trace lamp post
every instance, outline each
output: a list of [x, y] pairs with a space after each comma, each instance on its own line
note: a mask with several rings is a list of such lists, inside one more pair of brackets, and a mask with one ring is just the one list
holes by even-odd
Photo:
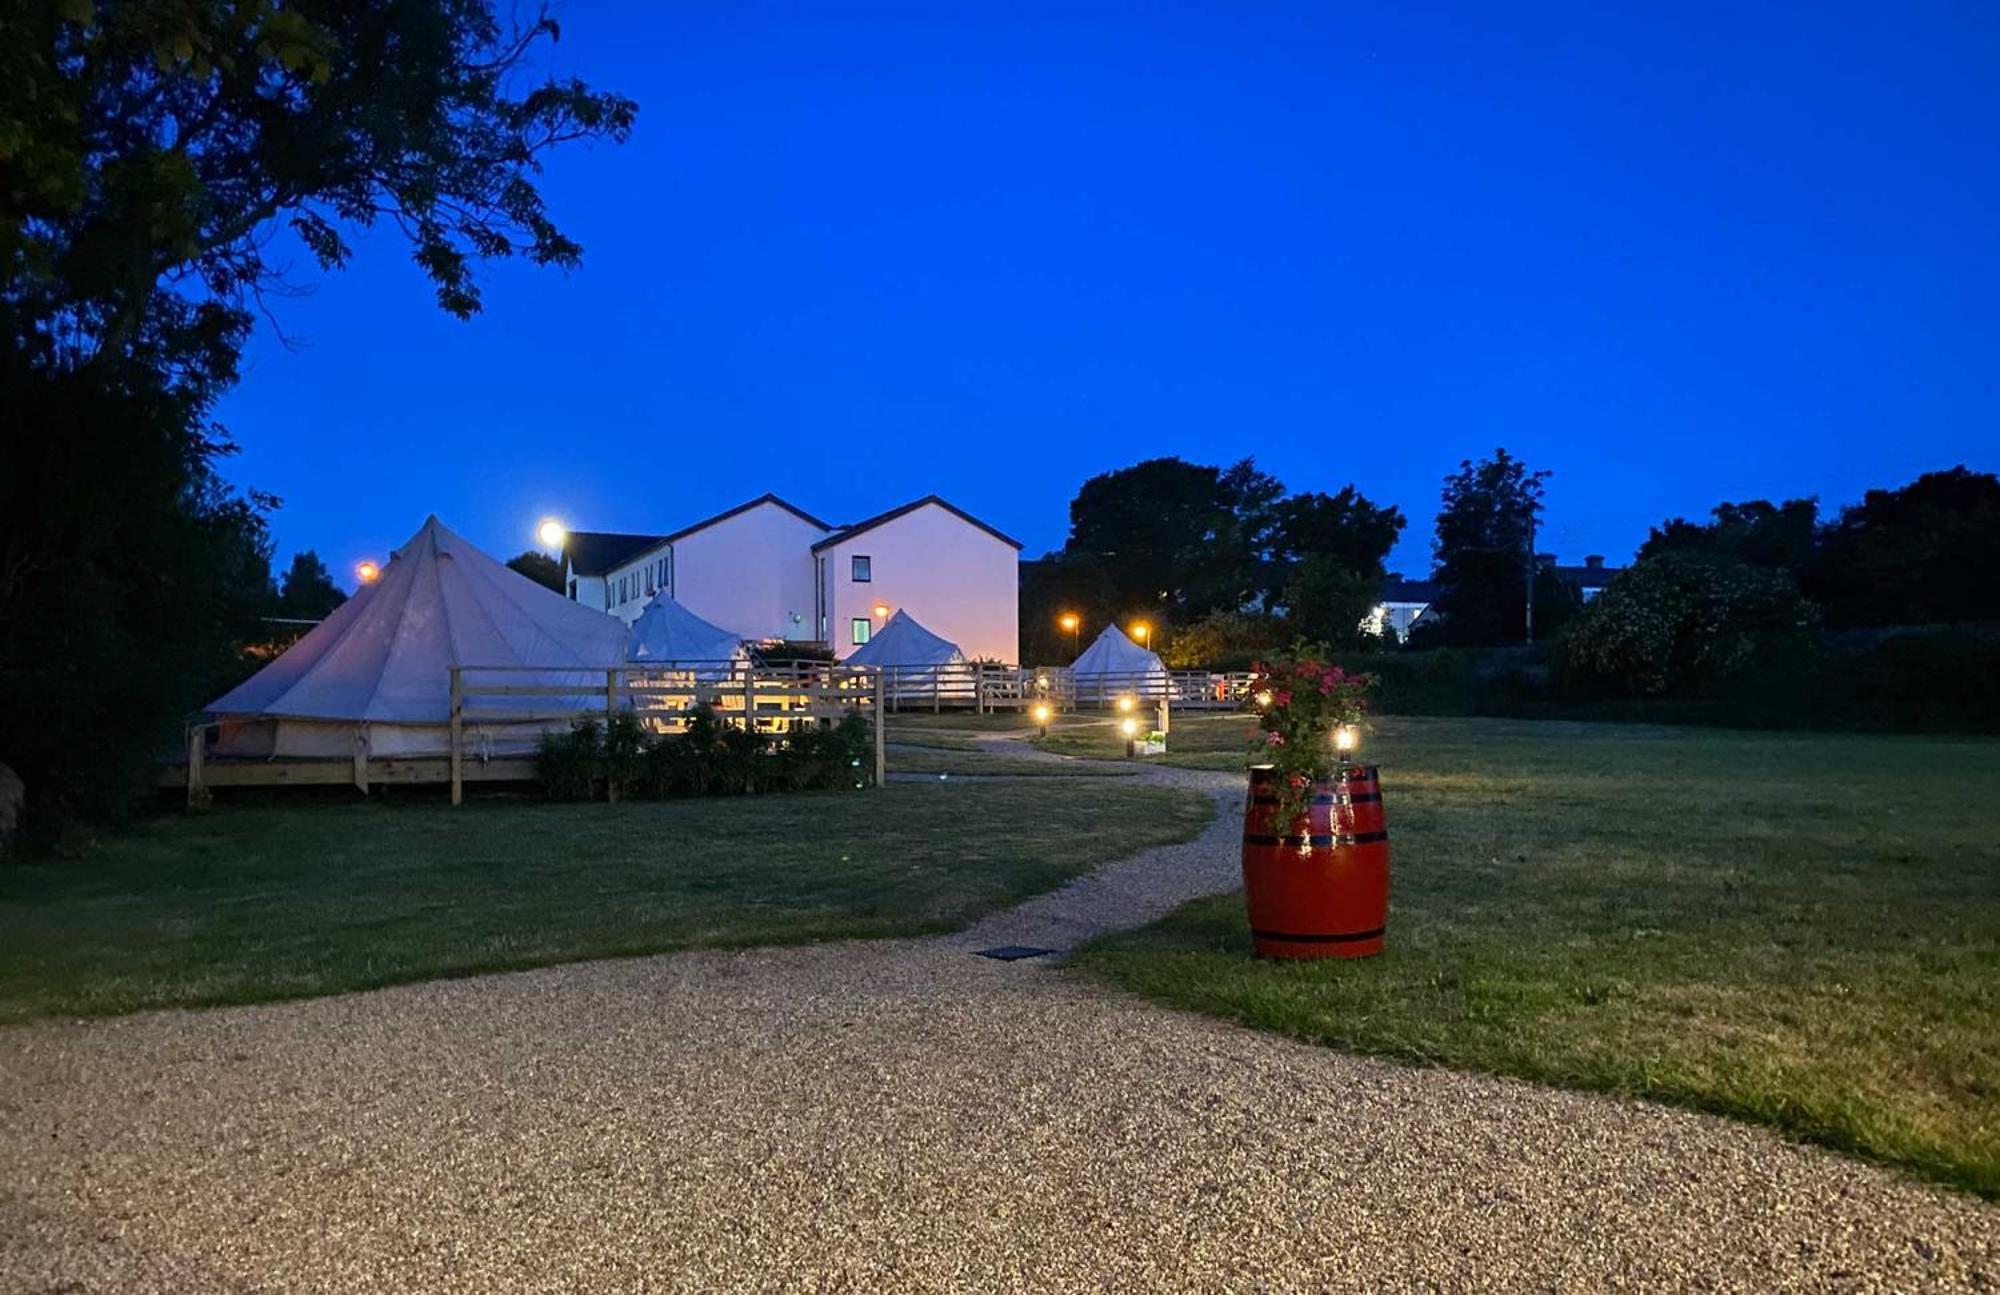
[[1059, 618], [1059, 625], [1064, 629], [1070, 632], [1072, 636], [1072, 659], [1078, 654], [1080, 627], [1080, 617], [1074, 612], [1062, 614]]
[[1341, 767], [1345, 768], [1350, 765], [1352, 754], [1358, 748], [1359, 732], [1358, 727], [1351, 725], [1341, 725], [1336, 727], [1333, 733], [1333, 739]]
[[1144, 622], [1136, 622], [1131, 629], [1140, 646], [1147, 647], [1150, 634], [1150, 626]]
[[1127, 718], [1120, 723], [1121, 730], [1126, 739], [1126, 757], [1130, 759], [1136, 757], [1136, 740], [1138, 729], [1138, 721], [1133, 718]]
[[380, 569], [377, 563], [371, 560], [363, 560], [356, 565], [355, 574], [362, 585], [372, 584], [380, 575]]
[[1038, 727], [1038, 736], [1045, 739], [1048, 735], [1048, 727], [1052, 712], [1050, 706], [1046, 703], [1039, 703], [1033, 709], [1033, 715]]
[[542, 519], [538, 526], [536, 534], [543, 547], [553, 552], [561, 552], [566, 541], [567, 529], [560, 520], [551, 517]]

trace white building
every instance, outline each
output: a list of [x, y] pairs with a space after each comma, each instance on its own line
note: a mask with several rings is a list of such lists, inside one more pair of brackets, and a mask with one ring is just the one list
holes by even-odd
[[768, 494], [665, 536], [572, 531], [563, 552], [569, 597], [633, 622], [654, 594], [663, 590], [697, 616], [747, 638], [824, 643], [844, 659], [898, 610], [906, 610], [930, 629], [961, 646], [968, 658], [1017, 661], [1019, 543], [933, 494], [852, 525], [832, 526], [772, 494]]

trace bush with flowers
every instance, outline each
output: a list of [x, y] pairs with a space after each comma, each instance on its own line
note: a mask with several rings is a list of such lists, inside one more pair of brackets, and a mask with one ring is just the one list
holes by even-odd
[[1287, 660], [1253, 663], [1247, 703], [1258, 724], [1250, 732], [1253, 760], [1274, 766], [1280, 824], [1290, 825], [1308, 812], [1314, 784], [1331, 778], [1340, 758], [1335, 745], [1335, 730], [1360, 724], [1375, 681], [1370, 675], [1350, 674], [1326, 659], [1322, 646], [1301, 643]]

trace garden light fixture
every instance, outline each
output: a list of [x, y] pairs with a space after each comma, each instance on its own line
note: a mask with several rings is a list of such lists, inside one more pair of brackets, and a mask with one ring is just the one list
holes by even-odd
[[886, 618], [890, 610], [887, 604], [878, 602], [872, 607], [873, 615], [878, 619]]
[[1146, 643], [1150, 635], [1150, 626], [1143, 622], [1133, 624], [1132, 631], [1133, 635], [1142, 646]]
[[1359, 729], [1352, 725], [1342, 725], [1334, 728], [1333, 737], [1335, 748], [1344, 757], [1357, 749], [1359, 738]]
[[1045, 703], [1036, 705], [1033, 709], [1033, 716], [1039, 728], [1039, 736], [1046, 738], [1048, 734], [1048, 725], [1052, 714], [1051, 707]]
[[1270, 707], [1274, 699], [1272, 692], [1268, 690], [1263, 690], [1256, 693], [1253, 699], [1256, 706], [1261, 709]]
[[1135, 706], [1135, 699], [1129, 695], [1119, 697], [1117, 701], [1117, 708], [1122, 712], [1129, 712], [1133, 710]]
[[559, 551], [563, 549], [567, 536], [566, 527], [557, 518], [544, 518], [538, 525], [537, 535], [544, 548]]

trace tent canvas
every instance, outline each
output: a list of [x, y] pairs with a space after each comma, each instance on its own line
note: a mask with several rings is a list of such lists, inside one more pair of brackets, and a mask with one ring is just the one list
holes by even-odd
[[670, 668], [701, 666], [693, 672], [701, 679], [723, 678], [731, 674], [736, 666], [750, 659], [742, 636], [707, 622], [662, 591], [655, 595], [632, 626], [626, 638], [625, 655], [629, 663]]
[[[527, 667], [535, 673], [514, 677], [487, 675], [486, 681], [572, 686], [604, 683], [603, 669], [623, 663], [625, 627], [613, 616], [584, 607], [511, 570], [450, 530], [432, 515], [375, 579], [252, 678], [209, 705], [223, 732], [216, 754], [254, 756], [334, 756], [350, 754], [360, 745], [377, 755], [439, 754], [448, 749], [451, 666]], [[530, 748], [543, 730], [568, 723], [566, 713], [601, 705], [585, 697], [479, 697], [477, 711], [500, 718], [468, 728], [471, 742], [482, 751]]]
[[898, 610], [879, 631], [847, 658], [847, 664], [882, 667], [929, 667], [962, 664], [967, 660], [958, 646], [927, 629], [904, 610]]
[[1163, 696], [1167, 689], [1169, 673], [1157, 654], [1134, 643], [1116, 624], [1108, 626], [1074, 661], [1071, 672], [1079, 698], [1097, 700], [1123, 693], [1133, 693], [1144, 696]]

